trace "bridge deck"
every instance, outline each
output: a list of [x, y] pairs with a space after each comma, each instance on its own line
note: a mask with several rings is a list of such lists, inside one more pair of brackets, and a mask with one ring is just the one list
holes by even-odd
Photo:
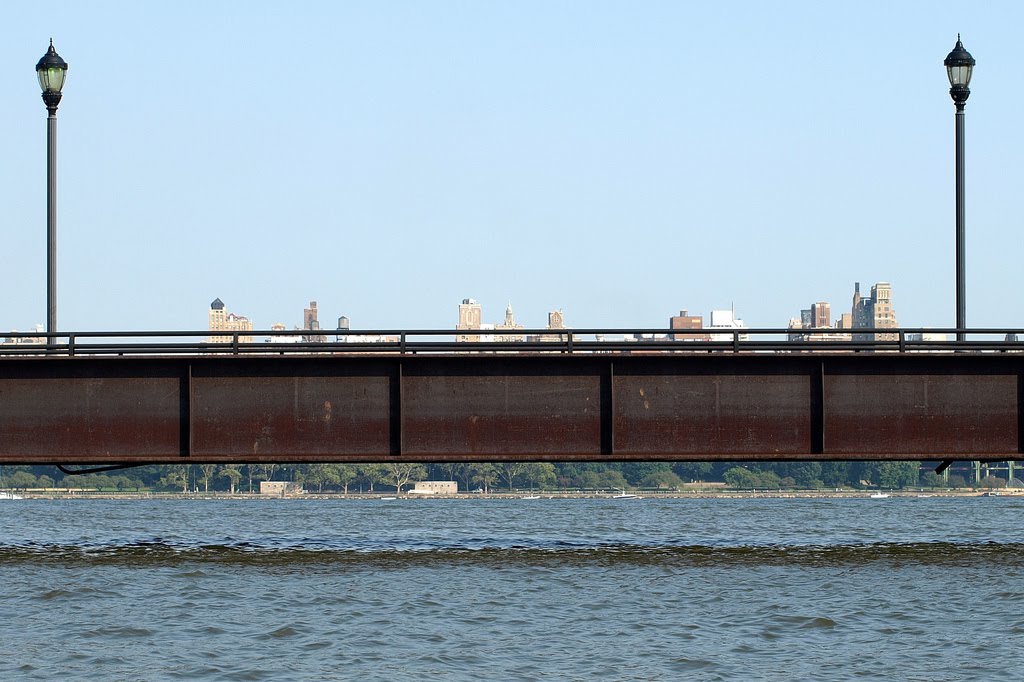
[[103, 357], [29, 356], [0, 358], [0, 464], [37, 463], [323, 462], [573, 460], [1015, 459], [1022, 453], [1024, 355], [1013, 353], [725, 353], [575, 354], [538, 352], [521, 354], [180, 355]]

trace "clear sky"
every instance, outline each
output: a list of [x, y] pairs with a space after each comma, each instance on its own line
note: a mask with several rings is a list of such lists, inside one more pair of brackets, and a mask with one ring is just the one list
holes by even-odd
[[750, 326], [781, 326], [814, 301], [830, 301], [834, 315], [849, 308], [854, 282], [890, 281], [901, 326], [952, 326], [954, 314], [954, 111], [942, 62], [960, 33], [978, 63], [967, 108], [967, 306], [970, 326], [1024, 326], [1021, 255], [1024, 94], [1024, 5], [1018, 2], [551, 2], [373, 2], [87, 2], [6, 2], [0, 27], [0, 188], [3, 270], [0, 329], [26, 329], [45, 320], [45, 112], [33, 70], [51, 38], [70, 68], [59, 113], [59, 327], [66, 330], [203, 329], [214, 297], [264, 330], [275, 322], [300, 326], [303, 306], [317, 299], [324, 328], [346, 314], [355, 328], [451, 328], [461, 298], [479, 299], [487, 322], [499, 322], [508, 301], [526, 326], [544, 326], [547, 312], [560, 307], [573, 327], [662, 326], [681, 309], [702, 314], [732, 305]]

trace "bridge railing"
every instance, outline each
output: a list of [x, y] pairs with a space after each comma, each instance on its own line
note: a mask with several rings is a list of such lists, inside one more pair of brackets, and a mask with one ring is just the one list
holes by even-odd
[[460, 354], [511, 354], [554, 353], [578, 355], [592, 354], [711, 353], [855, 353], [1024, 352], [1024, 329], [889, 328], [831, 329], [712, 328], [683, 330], [658, 328], [626, 329], [588, 329], [392, 330], [140, 331], [14, 332], [0, 334], [0, 357], [15, 356], [231, 355]]

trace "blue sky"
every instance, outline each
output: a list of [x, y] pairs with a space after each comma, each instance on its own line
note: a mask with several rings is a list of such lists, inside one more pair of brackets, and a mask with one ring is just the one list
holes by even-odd
[[484, 304], [484, 321], [499, 321], [509, 300], [526, 326], [544, 326], [547, 311], [561, 307], [572, 327], [662, 326], [682, 308], [701, 314], [732, 305], [750, 326], [781, 326], [815, 300], [830, 301], [835, 314], [848, 309], [854, 282], [892, 281], [897, 316], [902, 326], [952, 326], [954, 308], [953, 111], [942, 61], [959, 33], [978, 62], [967, 108], [967, 306], [970, 326], [1024, 326], [1020, 259], [1024, 47], [1019, 34], [1024, 12], [1019, 3], [916, 3], [446, 2], [166, 3], [94, 2], [6, 3], [0, 28], [0, 190], [4, 280], [0, 329], [26, 329], [45, 320], [45, 112], [32, 69], [52, 38], [70, 67], [59, 116], [59, 327], [66, 330], [204, 329], [208, 304], [216, 297], [263, 329], [275, 322], [300, 325], [303, 306], [316, 299], [325, 328], [346, 314], [356, 328], [447, 328], [455, 325], [458, 301], [471, 296]]

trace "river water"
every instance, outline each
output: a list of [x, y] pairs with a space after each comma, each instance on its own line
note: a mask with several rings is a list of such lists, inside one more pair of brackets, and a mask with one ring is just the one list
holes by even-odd
[[1024, 498], [892, 498], [887, 499], [381, 500], [58, 500], [0, 501], [0, 679], [193, 680], [452, 679], [683, 680], [1024, 680]]

